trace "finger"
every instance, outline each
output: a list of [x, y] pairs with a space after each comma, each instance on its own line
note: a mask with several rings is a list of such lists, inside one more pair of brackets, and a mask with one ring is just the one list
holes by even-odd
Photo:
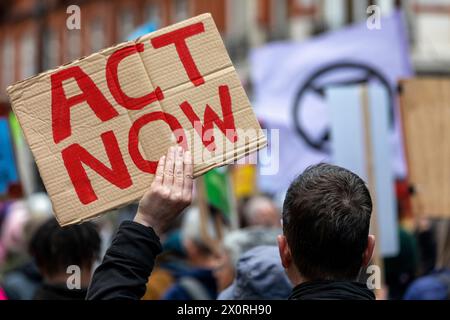
[[170, 147], [166, 156], [165, 166], [164, 169], [163, 186], [170, 187], [172, 187], [173, 183], [174, 168], [175, 160], [175, 149], [174, 147]]
[[192, 195], [193, 183], [193, 170], [192, 157], [190, 152], [189, 150], [184, 153], [184, 171], [183, 194], [183, 198], [186, 199], [191, 199]]
[[161, 185], [163, 181], [164, 169], [166, 156], [164, 154], [160, 159], [158, 163], [157, 169], [155, 175], [152, 185], [153, 186], [159, 186]]
[[175, 162], [174, 184], [174, 188], [173, 192], [180, 195], [181, 196], [183, 190], [184, 170], [183, 165], [184, 167], [184, 157], [183, 159], [184, 154], [183, 150], [181, 147], [177, 147], [176, 151]]

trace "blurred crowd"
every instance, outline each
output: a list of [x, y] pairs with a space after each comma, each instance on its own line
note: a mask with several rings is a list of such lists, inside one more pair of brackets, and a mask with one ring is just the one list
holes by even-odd
[[[232, 229], [226, 225], [219, 230], [211, 217], [205, 221], [198, 207], [191, 205], [172, 227], [161, 238], [163, 253], [158, 256], [154, 270], [148, 280], [146, 292], [142, 299], [150, 300], [209, 299], [286, 299], [293, 288], [281, 264], [276, 243], [277, 235], [282, 233], [280, 208], [269, 196], [257, 195], [242, 200], [238, 205], [240, 228]], [[37, 299], [84, 299], [93, 272], [103, 256], [120, 222], [131, 219], [135, 208], [112, 214], [82, 224], [61, 228], [53, 217], [50, 201], [45, 194], [36, 194], [26, 200], [9, 201], [0, 203], [0, 299], [20, 300]], [[410, 224], [402, 223], [399, 228], [400, 250], [397, 256], [384, 259], [384, 296], [378, 296], [384, 299], [448, 299], [450, 290], [450, 222], [424, 219], [411, 220]], [[69, 267], [76, 266], [78, 273]]]

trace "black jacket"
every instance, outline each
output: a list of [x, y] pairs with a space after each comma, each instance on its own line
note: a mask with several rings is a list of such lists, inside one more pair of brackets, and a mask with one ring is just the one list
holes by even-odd
[[356, 282], [336, 281], [310, 281], [297, 285], [293, 290], [289, 299], [294, 300], [375, 300], [375, 295], [365, 284]]
[[146, 288], [146, 284], [154, 265], [155, 258], [162, 250], [160, 241], [153, 229], [131, 221], [126, 221], [121, 224], [117, 233], [110, 247], [106, 253], [102, 263], [95, 271], [87, 294], [87, 299], [131, 299], [135, 300], [139, 299], [144, 295]]
[[44, 283], [37, 291], [33, 299], [36, 300], [84, 300], [86, 296], [86, 292], [87, 292], [86, 288], [82, 289], [68, 289], [65, 284], [57, 285], [53, 285]]

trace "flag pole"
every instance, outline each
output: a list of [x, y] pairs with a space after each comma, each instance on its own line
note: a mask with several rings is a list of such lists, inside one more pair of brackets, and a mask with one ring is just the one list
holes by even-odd
[[[363, 122], [365, 137], [366, 161], [367, 183], [371, 194], [373, 207], [370, 225], [370, 233], [379, 236], [379, 231], [377, 207], [377, 197], [374, 172], [373, 157], [371, 127], [369, 104], [368, 89], [367, 85], [365, 85], [361, 87], [361, 103], [363, 111]], [[374, 264], [380, 268], [381, 286], [385, 286], [384, 275], [384, 266], [383, 261], [380, 255], [379, 247], [376, 245], [374, 249], [373, 260]], [[383, 292], [382, 288], [374, 290], [377, 298], [382, 298]]]

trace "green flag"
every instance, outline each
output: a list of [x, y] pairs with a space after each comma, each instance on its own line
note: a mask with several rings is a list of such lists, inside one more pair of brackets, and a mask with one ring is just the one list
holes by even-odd
[[9, 115], [9, 125], [11, 130], [12, 136], [13, 141], [16, 148], [19, 148], [23, 146], [23, 137], [21, 129], [18, 121], [15, 115], [11, 112]]
[[220, 210], [224, 217], [228, 220], [230, 219], [231, 211], [231, 204], [230, 183], [229, 179], [228, 171], [227, 167], [221, 167], [209, 171], [203, 176], [206, 196], [206, 200], [208, 204], [216, 209]]

